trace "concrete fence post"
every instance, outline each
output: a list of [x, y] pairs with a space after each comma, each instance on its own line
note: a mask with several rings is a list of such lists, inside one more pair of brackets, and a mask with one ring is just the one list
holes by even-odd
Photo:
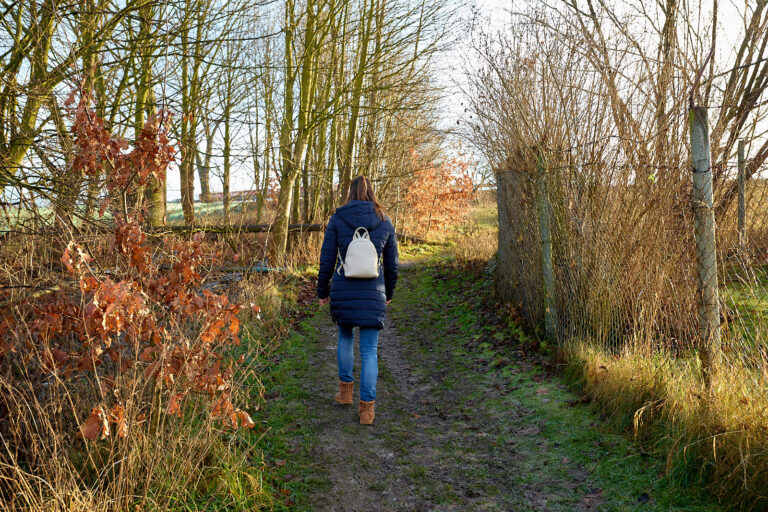
[[744, 140], [739, 140], [738, 143], [738, 226], [738, 236], [739, 244], [742, 249], [746, 247], [746, 195], [745, 172], [746, 161], [745, 156], [745, 145]]
[[712, 373], [718, 367], [721, 357], [721, 346], [719, 300], [715, 230], [715, 220], [713, 208], [713, 198], [711, 160], [707, 108], [703, 107], [691, 107], [689, 111], [690, 142], [693, 165], [693, 183], [692, 200], [694, 213], [695, 241], [698, 272], [700, 346], [699, 350], [705, 381], [709, 384]]
[[556, 323], [557, 315], [554, 288], [554, 278], [551, 235], [551, 207], [549, 199], [544, 158], [540, 153], [537, 157], [537, 205], [539, 220], [539, 230], [541, 243], [543, 288], [545, 296], [545, 334], [551, 340], [556, 339]]

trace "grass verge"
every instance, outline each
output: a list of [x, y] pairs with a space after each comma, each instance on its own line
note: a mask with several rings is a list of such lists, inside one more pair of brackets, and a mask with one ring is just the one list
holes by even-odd
[[245, 509], [292, 510], [312, 510], [312, 505], [306, 501], [312, 488], [325, 486], [325, 480], [310, 456], [315, 434], [302, 419], [307, 417], [307, 392], [300, 378], [307, 366], [311, 351], [318, 347], [308, 341], [312, 334], [312, 326], [305, 320], [318, 312], [318, 305], [313, 301], [316, 268], [300, 268], [284, 275], [269, 288], [269, 292], [254, 293], [253, 303], [269, 304], [259, 320], [246, 322], [245, 328], [249, 333], [244, 338], [244, 345], [265, 344], [264, 354], [257, 366], [250, 367], [251, 378], [247, 383], [254, 395], [259, 394], [259, 409], [252, 417], [257, 426], [252, 433], [255, 453], [262, 468], [261, 481], [264, 491], [257, 506]]
[[723, 503], [740, 510], [768, 510], [768, 500], [765, 491], [768, 487], [768, 395], [764, 377], [740, 365], [729, 365], [729, 370], [713, 374], [711, 387], [707, 388], [702, 381], [699, 363], [695, 357], [673, 357], [665, 353], [643, 354], [628, 351], [610, 355], [585, 343], [572, 345], [565, 353], [567, 364], [565, 375], [571, 384], [580, 388], [609, 420], [619, 427], [633, 433], [635, 439], [644, 449], [666, 458], [664, 474], [684, 485], [697, 485], [706, 487]]

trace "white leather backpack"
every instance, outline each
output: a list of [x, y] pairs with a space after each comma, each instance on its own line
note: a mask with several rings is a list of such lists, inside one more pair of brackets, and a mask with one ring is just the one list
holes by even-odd
[[340, 265], [337, 271], [341, 276], [341, 268], [343, 267], [345, 277], [350, 278], [367, 279], [379, 277], [379, 258], [375, 246], [371, 241], [368, 231], [365, 227], [358, 227], [355, 232], [352, 240], [348, 246], [346, 254], [346, 260], [342, 260], [340, 251], [337, 252]]

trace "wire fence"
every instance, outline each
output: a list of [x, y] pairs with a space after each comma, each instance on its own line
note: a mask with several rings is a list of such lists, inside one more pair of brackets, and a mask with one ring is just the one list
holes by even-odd
[[739, 375], [749, 392], [764, 392], [768, 384], [768, 181], [759, 170], [749, 176], [744, 172], [750, 161], [741, 143], [738, 161], [715, 169], [711, 164], [705, 109], [696, 107], [693, 111], [689, 144], [691, 159], [675, 165], [631, 166], [591, 161], [537, 149], [513, 168], [498, 173], [499, 237], [497, 295], [512, 306], [516, 315], [567, 350], [586, 344], [611, 354], [634, 353], [672, 355], [672, 359], [694, 364], [707, 383], [710, 372], [725, 368]]

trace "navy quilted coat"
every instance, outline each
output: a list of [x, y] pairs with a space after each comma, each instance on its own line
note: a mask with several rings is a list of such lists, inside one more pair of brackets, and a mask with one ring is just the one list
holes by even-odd
[[[328, 223], [321, 251], [317, 290], [318, 298], [323, 299], [330, 296], [331, 316], [337, 324], [383, 329], [386, 315], [386, 301], [392, 299], [398, 275], [398, 255], [397, 242], [394, 228], [388, 218], [382, 220], [375, 214], [373, 202], [355, 200], [337, 209]], [[346, 250], [353, 237], [355, 230], [359, 227], [364, 227], [369, 231], [370, 239], [376, 248], [382, 263], [378, 278], [366, 279], [345, 279], [343, 268], [337, 273], [340, 264], [337, 260], [337, 249], [340, 253], [343, 260], [346, 256]]]

